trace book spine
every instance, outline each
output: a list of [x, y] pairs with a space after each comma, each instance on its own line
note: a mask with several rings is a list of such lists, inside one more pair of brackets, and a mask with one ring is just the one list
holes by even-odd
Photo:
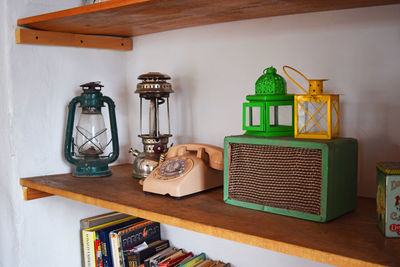
[[85, 267], [96, 267], [95, 253], [94, 242], [95, 241], [94, 238], [95, 237], [94, 232], [84, 230], [82, 231], [83, 245], [84, 257]]
[[188, 262], [182, 265], [182, 267], [190, 267], [194, 265], [202, 260], [206, 260], [206, 256], [205, 253], [202, 253], [198, 255]]
[[118, 236], [117, 243], [118, 258], [119, 262], [119, 266], [123, 267], [124, 266], [124, 262], [122, 249], [121, 244], [120, 236]]
[[103, 238], [102, 235], [101, 235], [100, 240], [101, 240], [101, 244], [102, 256], [103, 267], [112, 267], [111, 259], [110, 254], [111, 248], [110, 250], [110, 245], [108, 237], [107, 238]]
[[110, 239], [112, 255], [112, 259], [113, 267], [123, 267], [119, 265], [121, 264], [120, 263], [118, 249], [118, 243], [119, 239], [117, 234], [115, 233], [110, 233]]
[[160, 230], [160, 223], [150, 221], [145, 223], [134, 228], [131, 228], [119, 234], [120, 235], [122, 250], [127, 250], [131, 249], [135, 246], [144, 242], [150, 243], [161, 239]]
[[96, 262], [96, 267], [103, 267], [102, 258], [101, 245], [101, 241], [98, 239], [96, 239], [94, 243], [95, 244], [94, 246], [95, 250]]
[[124, 261], [125, 263], [124, 267], [138, 267], [139, 259], [137, 254], [131, 251], [126, 253], [125, 253], [124, 257]]
[[135, 223], [145, 220], [142, 218], [137, 217], [133, 219], [128, 221], [122, 222], [119, 224], [105, 228], [99, 230], [99, 237], [101, 241], [102, 247], [102, 254], [103, 266], [106, 267], [113, 267], [112, 252], [111, 244], [110, 239], [110, 233], [112, 233], [115, 229]]
[[123, 252], [124, 254], [124, 266], [135, 267], [143, 265], [145, 265], [144, 260], [165, 249], [169, 247], [169, 241], [167, 240], [163, 240], [157, 245], [149, 247], [148, 248], [138, 252], [129, 251], [127, 252]]

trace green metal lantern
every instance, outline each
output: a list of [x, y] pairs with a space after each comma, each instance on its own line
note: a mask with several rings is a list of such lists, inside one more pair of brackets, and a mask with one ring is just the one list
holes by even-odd
[[246, 96], [246, 98], [249, 102], [243, 104], [243, 129], [246, 135], [270, 137], [279, 136], [293, 136], [294, 134], [293, 118], [294, 104], [294, 95], [286, 95], [286, 83], [283, 77], [277, 74], [274, 67], [265, 69], [263, 75], [259, 77], [255, 85], [256, 94]]
[[[97, 82], [91, 82], [81, 85], [83, 92], [80, 96], [73, 98], [69, 104], [69, 109], [66, 132], [64, 153], [67, 161], [76, 166], [76, 170], [73, 172], [73, 176], [80, 177], [99, 177], [112, 175], [107, 165], [117, 160], [119, 153], [118, 137], [115, 113], [115, 105], [112, 99], [102, 94], [100, 89], [104, 86]], [[101, 110], [105, 102], [108, 107], [111, 132], [111, 140], [107, 142], [107, 129], [105, 125], [103, 116]], [[82, 110], [77, 124], [74, 128], [74, 124], [76, 105], [79, 103]], [[106, 147], [112, 142], [112, 152], [107, 155], [104, 155]], [[75, 138], [72, 136], [75, 128]]]

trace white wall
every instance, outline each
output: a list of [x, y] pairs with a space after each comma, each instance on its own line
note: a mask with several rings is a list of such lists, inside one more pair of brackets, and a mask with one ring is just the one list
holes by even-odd
[[[387, 160], [399, 160], [400, 140], [398, 136], [400, 129], [398, 117], [400, 113], [400, 78], [399, 74], [400, 46], [400, 5], [387, 6], [266, 18], [197, 27], [142, 36], [134, 38], [134, 50], [129, 54], [127, 73], [129, 87], [133, 92], [138, 74], [150, 71], [160, 71], [171, 75], [175, 93], [171, 96], [173, 131], [178, 143], [191, 141], [209, 143], [222, 146], [224, 136], [242, 133], [242, 106], [246, 95], [255, 93], [254, 83], [266, 67], [275, 66], [280, 74], [286, 78], [282, 70], [282, 65], [289, 65], [298, 69], [311, 78], [329, 78], [325, 85], [325, 93], [340, 93], [342, 114], [341, 136], [358, 138], [360, 151], [360, 168], [359, 195], [375, 197], [375, 162]], [[131, 95], [130, 114], [130, 122], [136, 122], [138, 117], [137, 96]], [[303, 93], [287, 79], [289, 93]], [[129, 127], [133, 133], [139, 124], [130, 123]], [[138, 141], [135, 135], [131, 135], [132, 144]]]
[[[195, 142], [209, 143], [222, 146], [223, 136], [241, 133], [241, 107], [246, 95], [254, 93], [254, 83], [264, 68], [272, 65], [280, 69], [285, 63], [297, 67], [310, 77], [328, 77], [327, 90], [341, 93], [342, 109], [342, 135], [356, 137], [360, 143], [360, 170], [359, 195], [375, 196], [375, 162], [379, 160], [399, 160], [399, 125], [396, 116], [399, 112], [400, 12], [400, 5], [318, 13], [251, 20], [184, 29], [134, 38], [134, 51], [128, 52], [43, 46], [15, 45], [13, 36], [17, 18], [80, 5], [80, 1], [23, 0], [17, 1], [8, 0], [0, 3], [0, 56], [0, 126], [0, 145], [2, 152], [0, 159], [0, 227], [2, 234], [0, 241], [0, 266], [80, 266], [78, 227], [80, 219], [104, 212], [105, 210], [58, 197], [50, 197], [24, 203], [19, 182], [20, 177], [68, 172], [71, 166], [63, 159], [62, 152], [66, 113], [66, 106], [70, 99], [79, 93], [79, 85], [85, 82], [99, 80], [105, 85], [104, 92], [116, 101], [121, 155], [119, 162], [131, 161], [127, 151], [130, 146], [141, 147], [138, 137], [138, 96], [133, 93], [138, 75], [150, 71], [159, 71], [171, 75], [175, 93], [171, 97], [171, 114], [174, 143]], [[261, 262], [279, 266], [320, 264], [294, 257], [163, 225], [163, 235], [171, 239], [174, 244], [232, 262], [236, 267], [248, 266], [238, 252], [253, 259], [253, 266], [262, 266]], [[299, 92], [289, 83], [289, 92]], [[200, 245], [194, 245], [194, 238]]]
[[[18, 239], [17, 237], [15, 211], [15, 204], [13, 200], [13, 192], [12, 188], [16, 188], [13, 181], [16, 181], [14, 162], [12, 159], [14, 153], [10, 139], [11, 134], [10, 107], [9, 64], [7, 64], [8, 58], [6, 42], [7, 38], [7, 27], [0, 27], [0, 113], [0, 146], [1, 150], [0, 159], [0, 231], [4, 236], [0, 240], [0, 258], [3, 258], [7, 255], [10, 255], [16, 252], [18, 242], [13, 241]], [[2, 1], [0, 3], [0, 23], [1, 25], [5, 24], [7, 11], [6, 6], [6, 2]], [[10, 260], [6, 260], [13, 266], [17, 266], [14, 259], [10, 258]], [[0, 259], [0, 266], [7, 266], [3, 264], [4, 260]]]
[[[0, 266], [80, 266], [79, 231], [79, 219], [105, 212], [105, 210], [58, 197], [51, 197], [30, 202], [23, 201], [19, 178], [30, 176], [70, 172], [70, 165], [63, 159], [63, 143], [68, 101], [80, 93], [79, 85], [91, 81], [101, 81], [104, 86], [103, 93], [115, 99], [121, 149], [127, 151], [129, 146], [126, 96], [126, 53], [106, 50], [24, 45], [16, 45], [14, 38], [17, 18], [79, 5], [80, 1], [23, 0], [17, 1], [1, 1], [1, 23], [1, 37], [2, 63], [5, 69], [0, 71], [2, 75], [1, 94], [1, 146], [2, 150], [0, 187], [1, 231], [4, 235], [0, 240]], [[128, 162], [128, 154], [123, 152], [118, 162]]]
[[[341, 94], [342, 124], [342, 136], [353, 137], [359, 140], [360, 161], [359, 195], [375, 197], [375, 162], [386, 160], [400, 160], [400, 143], [399, 134], [400, 94], [400, 5], [266, 18], [190, 28], [142, 36], [134, 38], [134, 50], [128, 55], [127, 72], [127, 83], [130, 93], [134, 91], [138, 75], [151, 71], [159, 71], [170, 75], [175, 93], [171, 97], [171, 118], [175, 144], [189, 142], [209, 143], [223, 147], [223, 136], [242, 134], [242, 105], [247, 94], [254, 94], [254, 84], [266, 67], [275, 66], [280, 74], [285, 77], [281, 69], [286, 64], [297, 68], [311, 78], [329, 78], [324, 92]], [[272, 266], [293, 265], [291, 256], [284, 257], [279, 254], [272, 256], [265, 249], [260, 255], [258, 250], [239, 245], [233, 246], [230, 242], [217, 240], [221, 246], [203, 246], [208, 253], [229, 260], [239, 266], [266, 266], [266, 261]], [[174, 244], [198, 250], [192, 241], [216, 244], [216, 239], [202, 235], [191, 236], [184, 230], [166, 226], [162, 229], [168, 237], [183, 237], [172, 240]], [[130, 94], [130, 133], [138, 132], [138, 96]], [[301, 93], [288, 78], [288, 93]], [[131, 143], [140, 146], [140, 141], [135, 134], [131, 134]], [[310, 265], [310, 262], [297, 261], [296, 264]], [[245, 263], [250, 258], [253, 264]]]

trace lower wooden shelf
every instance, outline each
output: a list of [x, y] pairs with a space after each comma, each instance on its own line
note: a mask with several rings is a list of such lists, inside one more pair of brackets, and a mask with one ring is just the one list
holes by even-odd
[[93, 205], [145, 218], [178, 227], [267, 249], [326, 263], [336, 265], [368, 266], [379, 265], [400, 266], [400, 239], [386, 239], [379, 231], [376, 224], [375, 199], [359, 198], [356, 210], [328, 223], [317, 223], [233, 206], [223, 203], [223, 189], [217, 189], [201, 193], [194, 196], [178, 200], [163, 196], [144, 194], [137, 180], [131, 177], [131, 164], [112, 166], [113, 175], [105, 178], [76, 178], [69, 174], [54, 175], [20, 179], [20, 183], [24, 189], [24, 195], [27, 200], [56, 195]]

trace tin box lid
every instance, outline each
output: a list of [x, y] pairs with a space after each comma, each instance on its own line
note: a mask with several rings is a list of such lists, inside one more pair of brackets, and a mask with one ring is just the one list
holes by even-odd
[[400, 174], [400, 162], [378, 162], [376, 165], [379, 170], [386, 174]]

